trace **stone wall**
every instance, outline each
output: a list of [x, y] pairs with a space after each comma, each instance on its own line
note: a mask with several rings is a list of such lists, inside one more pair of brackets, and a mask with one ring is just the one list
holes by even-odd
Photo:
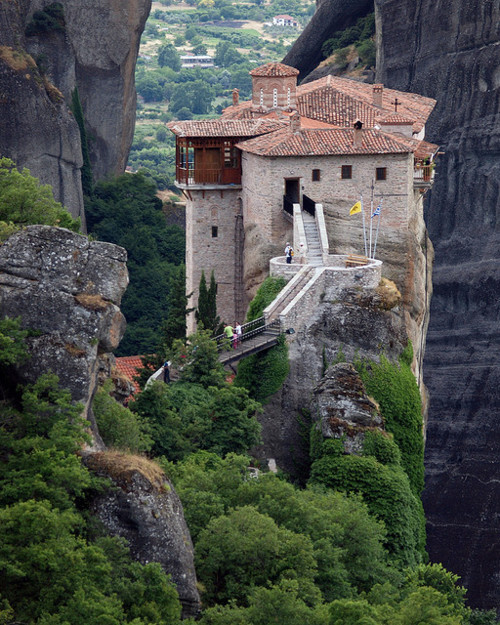
[[[197, 307], [199, 283], [203, 270], [209, 287], [212, 269], [218, 286], [217, 295], [217, 309], [222, 321], [233, 324], [236, 320], [236, 267], [238, 259], [236, 244], [237, 217], [240, 213], [239, 189], [225, 189], [221, 190], [190, 191], [192, 201], [187, 202], [186, 209], [186, 291], [193, 294], [189, 301], [189, 307]], [[195, 330], [194, 312], [188, 318], [188, 334]]]

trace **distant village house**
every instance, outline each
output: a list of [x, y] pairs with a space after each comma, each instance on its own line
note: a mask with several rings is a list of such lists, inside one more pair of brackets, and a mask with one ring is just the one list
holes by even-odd
[[206, 55], [180, 55], [181, 65], [182, 68], [196, 68], [194, 67], [205, 68], [214, 67], [214, 60], [212, 56]]
[[278, 15], [273, 17], [273, 25], [277, 26], [298, 28], [299, 25], [296, 19], [289, 15]]

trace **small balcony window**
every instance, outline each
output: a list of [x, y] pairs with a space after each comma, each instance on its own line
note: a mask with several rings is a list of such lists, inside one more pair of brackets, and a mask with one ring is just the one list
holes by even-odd
[[352, 166], [350, 165], [343, 165], [341, 168], [341, 179], [352, 179]]
[[387, 168], [383, 167], [379, 167], [381, 168], [376, 168], [376, 180], [379, 181], [385, 181], [387, 178]]
[[212, 226], [211, 230], [212, 234], [212, 238], [217, 238], [218, 236], [218, 227], [216, 226]]
[[313, 169], [312, 172], [312, 181], [320, 181], [320, 169]]

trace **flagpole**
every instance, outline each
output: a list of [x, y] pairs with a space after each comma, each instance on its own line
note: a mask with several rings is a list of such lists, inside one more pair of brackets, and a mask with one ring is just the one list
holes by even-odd
[[372, 233], [373, 211], [373, 204], [374, 186], [374, 182], [372, 178], [371, 190], [371, 194], [370, 213], [370, 230], [369, 251], [369, 258], [372, 258], [371, 254], [372, 252]]
[[375, 238], [374, 249], [372, 258], [375, 259], [375, 254], [377, 245], [381, 216], [381, 212], [383, 200], [383, 196], [380, 202], [380, 210], [378, 216], [377, 228]]
[[363, 230], [364, 244], [365, 256], [367, 256], [367, 240], [366, 235], [365, 218], [363, 204], [363, 197], [361, 194], [361, 210], [362, 214]]

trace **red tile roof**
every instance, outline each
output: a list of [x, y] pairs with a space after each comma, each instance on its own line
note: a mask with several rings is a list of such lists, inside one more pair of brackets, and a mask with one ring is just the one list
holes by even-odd
[[137, 355], [139, 356], [117, 357], [116, 360], [116, 367], [119, 373], [124, 377], [130, 380], [134, 386], [134, 394], [140, 393], [140, 388], [137, 382], [135, 382], [133, 378], [139, 374], [139, 369], [142, 369], [144, 366], [141, 359], [144, 356]]
[[208, 120], [176, 121], [168, 123], [167, 126], [175, 135], [183, 137], [249, 137], [264, 134], [278, 129], [284, 126], [284, 122], [274, 119], [269, 119], [255, 118], [257, 119], [231, 120], [224, 119]]
[[412, 120], [414, 132], [420, 132], [437, 102], [433, 99], [416, 94], [391, 89], [384, 87], [382, 95], [382, 107], [375, 106], [373, 99], [373, 89], [374, 85], [336, 76], [330, 75], [297, 87], [297, 98], [299, 99], [316, 90], [329, 86], [342, 93], [355, 99], [371, 108], [376, 118], [381, 118], [390, 113], [395, 112], [395, 101], [398, 100], [398, 113]]
[[293, 132], [288, 128], [238, 143], [237, 147], [243, 151], [265, 156], [313, 156], [357, 154], [377, 154], [384, 153], [389, 154], [413, 152], [416, 148], [415, 142], [407, 139], [372, 129], [362, 130], [362, 142], [360, 146], [354, 144], [354, 130], [334, 128], [328, 129], [302, 129], [297, 132]]
[[358, 100], [327, 85], [325, 85], [313, 91], [311, 91], [297, 97], [297, 108], [300, 114], [312, 118], [341, 127], [352, 127], [355, 121], [360, 120], [365, 126], [374, 127], [376, 116], [373, 108], [363, 102]]
[[251, 76], [279, 77], [295, 76], [299, 74], [299, 70], [290, 66], [277, 62], [271, 62], [259, 67], [254, 69], [249, 72]]
[[[418, 133], [424, 126], [436, 103], [434, 99], [415, 94], [384, 88], [382, 94], [382, 107], [375, 106], [373, 99], [373, 85], [330, 75], [297, 87], [297, 109], [300, 114], [342, 127], [349, 127], [357, 118], [366, 126], [371, 127], [389, 115], [396, 114], [412, 122], [414, 132]], [[229, 107], [224, 110], [222, 119], [246, 119], [260, 114], [252, 109], [252, 101], [239, 103], [236, 107]], [[396, 98], [398, 111], [394, 111]], [[256, 72], [262, 68], [258, 68], [250, 73]]]
[[413, 120], [408, 117], [396, 112], [393, 112], [382, 118], [378, 120], [380, 124], [397, 125], [413, 125], [414, 120]]

